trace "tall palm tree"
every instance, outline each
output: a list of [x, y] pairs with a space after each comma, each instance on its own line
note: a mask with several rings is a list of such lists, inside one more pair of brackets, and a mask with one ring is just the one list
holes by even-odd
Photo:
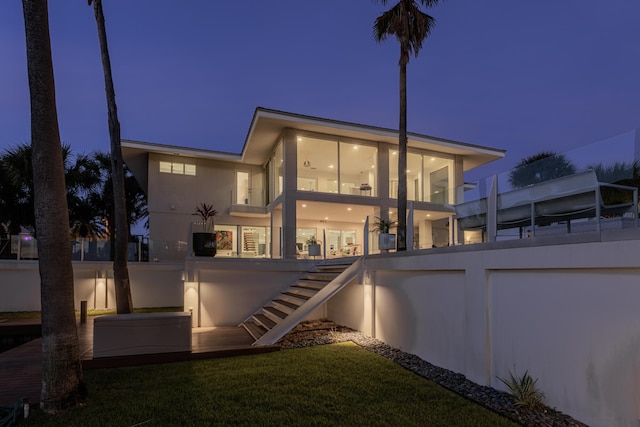
[[28, 77], [30, 96], [35, 218], [38, 234], [39, 271], [41, 279], [41, 322], [43, 365], [40, 405], [45, 412], [52, 413], [60, 412], [79, 405], [86, 397], [74, 311], [74, 283], [68, 232], [68, 215], [62, 151], [58, 124], [48, 19], [47, 0], [22, 0], [25, 25]]
[[[398, 224], [397, 229], [398, 233], [397, 250], [402, 251], [406, 250], [406, 221], [407, 199], [407, 177], [406, 173], [407, 157], [407, 98], [406, 69], [411, 55], [417, 56], [422, 46], [423, 42], [428, 36], [435, 25], [435, 19], [420, 10], [420, 5], [414, 0], [400, 0], [395, 6], [380, 15], [375, 21], [373, 29], [376, 41], [381, 42], [389, 36], [395, 36], [400, 45], [400, 57], [399, 61], [400, 73], [400, 103], [399, 126], [398, 171]], [[428, 8], [438, 5], [439, 0], [419, 0], [419, 3]], [[388, 0], [379, 0], [382, 5], [386, 5]]]
[[115, 220], [113, 224], [115, 229], [114, 277], [116, 293], [116, 303], [117, 313], [132, 313], [133, 307], [127, 262], [128, 254], [128, 242], [129, 236], [126, 209], [126, 202], [124, 168], [120, 137], [120, 125], [118, 119], [116, 102], [106, 35], [105, 23], [101, 0], [88, 0], [89, 5], [93, 4], [102, 59], [108, 112], [108, 118], [111, 152], [111, 162]]

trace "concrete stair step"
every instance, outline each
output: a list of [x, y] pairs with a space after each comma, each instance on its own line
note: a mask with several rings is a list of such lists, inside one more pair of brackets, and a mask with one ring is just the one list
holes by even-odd
[[267, 331], [268, 330], [252, 321], [246, 321], [248, 322], [243, 322], [242, 325], [247, 332], [256, 340], [258, 339], [267, 332]]
[[271, 306], [267, 306], [262, 309], [274, 315], [280, 319], [285, 319], [288, 315], [288, 314], [276, 308]]
[[282, 295], [285, 295], [289, 297], [295, 298], [301, 300], [306, 301], [311, 298], [310, 297], [310, 296], [305, 295], [291, 292], [283, 292]]
[[284, 306], [292, 310], [295, 310], [301, 306], [292, 302], [281, 299], [276, 299], [271, 302]]
[[274, 327], [277, 323], [265, 315], [265, 314], [257, 313], [253, 315], [254, 319], [266, 329], [268, 330]]
[[317, 280], [299, 279], [297, 283], [294, 287], [308, 289], [317, 291], [320, 290], [329, 283], [331, 282], [329, 281]]

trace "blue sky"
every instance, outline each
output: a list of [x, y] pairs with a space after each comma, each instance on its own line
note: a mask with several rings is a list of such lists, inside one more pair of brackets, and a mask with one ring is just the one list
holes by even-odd
[[[398, 44], [392, 38], [378, 46], [372, 38], [372, 21], [386, 8], [370, 0], [326, 0], [322, 2], [294, 0], [253, 0], [237, 1], [203, 0], [176, 1], [104, 0], [108, 37], [123, 138], [239, 153], [256, 106], [397, 129], [398, 117]], [[437, 20], [437, 27], [408, 67], [408, 129], [414, 132], [507, 150], [507, 157], [475, 175], [507, 170], [523, 157], [545, 150], [565, 151], [640, 127], [640, 25], [640, 2], [636, 0], [547, 0], [532, 2], [517, 0], [447, 0], [429, 11]], [[103, 77], [93, 11], [84, 1], [49, 0], [49, 8], [61, 138], [79, 153], [109, 148]], [[20, 0], [0, 4], [0, 150], [30, 140], [30, 130], [23, 19]]]

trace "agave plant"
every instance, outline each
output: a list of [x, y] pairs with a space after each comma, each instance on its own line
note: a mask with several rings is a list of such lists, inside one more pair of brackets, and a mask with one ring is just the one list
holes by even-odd
[[205, 224], [208, 224], [209, 220], [214, 217], [217, 213], [212, 204], [208, 204], [203, 202], [196, 207], [196, 211], [191, 215], [198, 216], [202, 219]]
[[498, 379], [507, 386], [515, 400], [515, 404], [518, 406], [535, 407], [543, 403], [544, 397], [544, 393], [536, 387], [537, 379], [534, 379], [529, 375], [527, 370], [522, 376], [518, 377], [509, 371], [510, 379], [504, 379], [498, 376]]

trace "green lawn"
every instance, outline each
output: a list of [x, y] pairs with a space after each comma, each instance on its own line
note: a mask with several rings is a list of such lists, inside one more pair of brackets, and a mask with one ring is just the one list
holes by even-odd
[[105, 369], [85, 372], [90, 398], [88, 405], [60, 416], [45, 416], [36, 409], [28, 420], [21, 420], [20, 425], [109, 426], [193, 426], [226, 425], [271, 426], [295, 425], [316, 426], [515, 426], [510, 421], [402, 368], [390, 361], [350, 343], [345, 343], [286, 350], [268, 354], [131, 368]]

